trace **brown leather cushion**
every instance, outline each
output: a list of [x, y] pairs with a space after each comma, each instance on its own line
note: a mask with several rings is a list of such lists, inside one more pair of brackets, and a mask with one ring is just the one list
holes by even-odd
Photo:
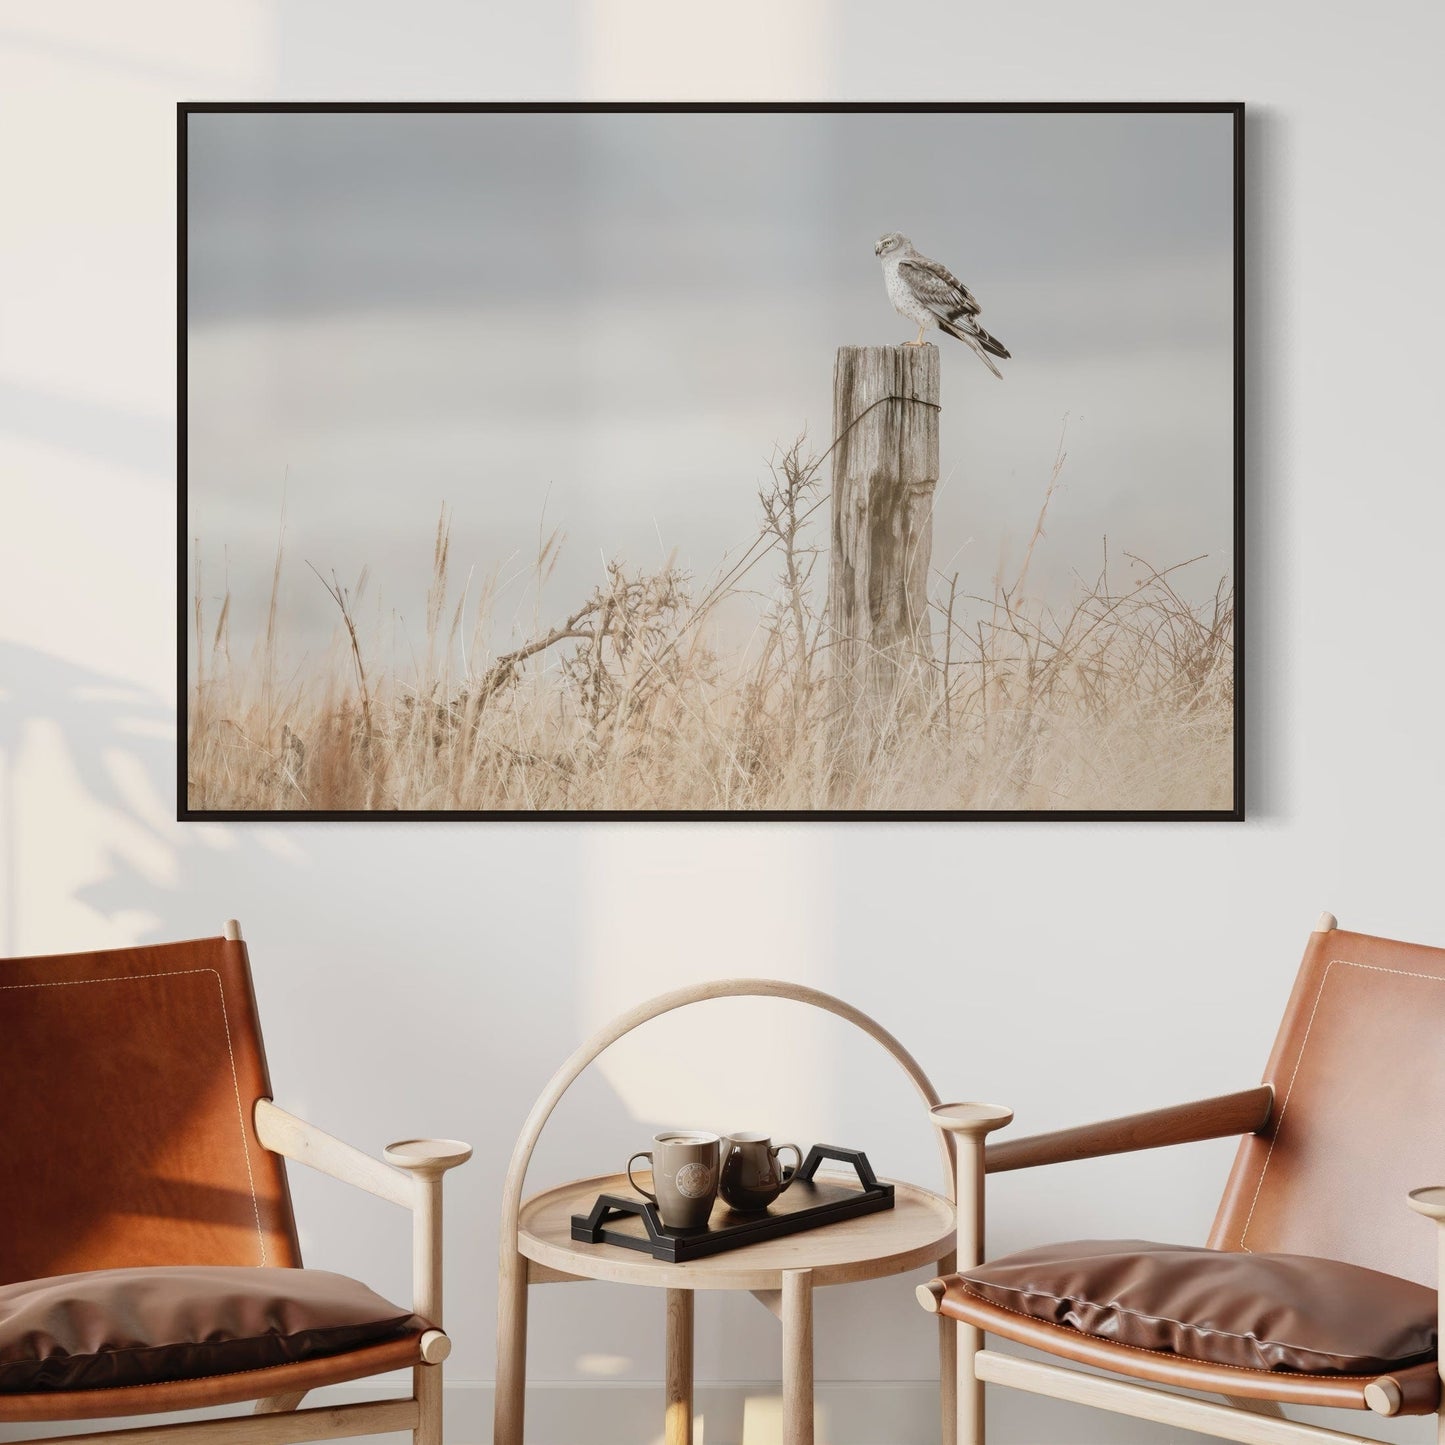
[[339, 1354], [431, 1328], [424, 1319], [389, 1302], [354, 1280], [325, 1271], [270, 1267], [196, 1266], [118, 1269], [73, 1274], [0, 1286], [0, 1393], [81, 1390], [159, 1383], [252, 1370]]
[[1422, 1285], [1354, 1265], [1298, 1255], [1235, 1253], [1130, 1240], [1064, 1242], [989, 1261], [960, 1275], [966, 1292], [1010, 1311], [1124, 1345], [1222, 1365], [1313, 1374], [1378, 1372], [1432, 1358], [1437, 1348], [1436, 1294]]

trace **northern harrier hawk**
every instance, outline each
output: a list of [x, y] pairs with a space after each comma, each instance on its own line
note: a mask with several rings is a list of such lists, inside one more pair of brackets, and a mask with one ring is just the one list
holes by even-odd
[[935, 326], [969, 345], [997, 378], [1002, 375], [990, 357], [1009, 359], [1010, 352], [976, 323], [980, 307], [968, 289], [945, 266], [918, 253], [908, 238], [898, 233], [887, 233], [875, 244], [875, 252], [882, 260], [887, 292], [896, 310], [919, 327], [917, 339], [904, 345], [923, 346], [925, 329]]

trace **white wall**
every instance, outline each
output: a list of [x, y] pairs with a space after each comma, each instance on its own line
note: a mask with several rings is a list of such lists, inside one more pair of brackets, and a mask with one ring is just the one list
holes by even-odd
[[[1439, 76], [1445, 17], [1438, 5], [1053, 0], [1053, 4], [530, 4], [11, 0], [0, 6], [0, 275], [0, 953], [46, 951], [197, 934], [239, 915], [250, 939], [281, 1101], [369, 1147], [418, 1130], [473, 1139], [478, 1161], [453, 1179], [448, 1293], [457, 1382], [491, 1378], [496, 1204], [510, 1138], [556, 1060], [611, 1011], [667, 984], [753, 970], [803, 980], [844, 994], [900, 1033], [947, 1093], [1007, 1100], [1027, 1130], [1250, 1083], [1257, 1077], [1306, 932], [1322, 906], [1361, 928], [1444, 941], [1439, 546], [1445, 527], [1438, 420]], [[175, 825], [174, 812], [173, 101], [239, 98], [1239, 98], [1250, 102], [1249, 823], [1243, 826], [825, 825]], [[901, 1081], [839, 1025], [740, 1005], [655, 1027], [567, 1105], [538, 1156], [537, 1180], [616, 1165], [661, 1122], [701, 1122], [862, 1141], [886, 1171], [933, 1178], [930, 1133]], [[1209, 1147], [1000, 1180], [993, 1192], [993, 1245], [1099, 1232], [1200, 1239], [1230, 1148]], [[534, 1380], [655, 1381], [660, 1375], [661, 1300], [592, 1285], [546, 1290], [533, 1307]], [[834, 1293], [819, 1306], [819, 1379], [921, 1382], [934, 1366], [933, 1344], [908, 1280]], [[405, 1291], [404, 1221], [322, 1180], [296, 1180], [309, 1260]], [[727, 1298], [700, 1309], [699, 1374], [710, 1381], [767, 1381], [777, 1370], [773, 1326], [749, 1300]], [[1069, 1407], [1023, 1403], [1002, 1418], [1007, 1440], [1120, 1440], [1123, 1428]], [[762, 1041], [759, 1079], [699, 1068], [702, 1051], [742, 1034]], [[835, 1438], [867, 1413], [835, 1392]], [[456, 1416], [464, 1445], [483, 1439], [478, 1409]], [[550, 1418], [588, 1419], [574, 1391]]]

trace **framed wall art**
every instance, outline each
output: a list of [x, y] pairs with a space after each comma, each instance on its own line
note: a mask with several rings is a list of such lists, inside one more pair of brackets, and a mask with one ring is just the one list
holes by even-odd
[[436, 105], [206, 103], [179, 107], [179, 812], [182, 819], [637, 818], [1236, 819], [1242, 817], [1242, 107], [1236, 104]]

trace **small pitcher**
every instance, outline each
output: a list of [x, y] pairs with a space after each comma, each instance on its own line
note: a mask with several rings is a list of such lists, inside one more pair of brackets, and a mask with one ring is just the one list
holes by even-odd
[[[795, 1144], [784, 1144], [774, 1147], [769, 1136], [759, 1133], [738, 1133], [724, 1137], [719, 1194], [727, 1205], [742, 1213], [754, 1213], [766, 1210], [793, 1181], [802, 1162], [801, 1152]], [[779, 1153], [790, 1149], [796, 1158], [794, 1164], [785, 1171], [779, 1164]]]

